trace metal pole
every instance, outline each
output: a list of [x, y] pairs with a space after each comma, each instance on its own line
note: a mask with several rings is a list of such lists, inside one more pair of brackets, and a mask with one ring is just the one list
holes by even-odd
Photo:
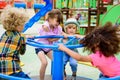
[[64, 76], [63, 71], [64, 71], [63, 62], [63, 51], [58, 50], [54, 49], [56, 50], [53, 50], [53, 54], [52, 67], [52, 71], [51, 69], [52, 73], [52, 80], [63, 80]]

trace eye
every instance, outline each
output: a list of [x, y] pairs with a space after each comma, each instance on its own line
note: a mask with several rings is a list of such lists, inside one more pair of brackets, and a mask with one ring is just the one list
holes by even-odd
[[71, 29], [71, 26], [68, 26], [69, 29]]
[[77, 28], [72, 28], [75, 29]]

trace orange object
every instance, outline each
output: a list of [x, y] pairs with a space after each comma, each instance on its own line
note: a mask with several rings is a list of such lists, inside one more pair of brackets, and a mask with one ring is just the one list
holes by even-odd
[[110, 0], [103, 0], [103, 2], [104, 2], [108, 3], [112, 1]]
[[33, 6], [34, 2], [34, 0], [26, 0], [27, 4], [27, 7], [30, 8]]
[[27, 2], [27, 7], [30, 8], [32, 7], [32, 2]]
[[25, 0], [14, 0], [14, 2], [25, 3]]
[[6, 0], [0, 0], [0, 9], [2, 9], [8, 4], [4, 1]]

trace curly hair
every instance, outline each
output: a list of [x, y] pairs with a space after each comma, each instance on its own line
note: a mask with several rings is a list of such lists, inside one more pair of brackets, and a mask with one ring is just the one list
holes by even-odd
[[23, 8], [19, 8], [19, 9], [14, 7], [8, 6], [3, 10], [3, 12], [1, 14], [1, 21], [5, 30], [7, 30], [11, 31], [16, 30], [16, 27], [20, 26], [24, 26], [25, 22], [29, 19], [28, 18], [27, 14], [26, 14], [24, 9]]
[[95, 52], [96, 47], [98, 47], [103, 54], [103, 55], [107, 57], [112, 56], [118, 52], [120, 51], [120, 45], [119, 47], [120, 43], [120, 40], [118, 36], [120, 35], [120, 34], [118, 34], [119, 29], [118, 28], [117, 26], [113, 26], [112, 23], [109, 22], [105, 24], [105, 25], [93, 30], [93, 31], [85, 36], [86, 37], [79, 42], [85, 46], [85, 50], [89, 50], [93, 52]]
[[63, 24], [63, 17], [62, 12], [58, 9], [54, 9], [52, 10], [48, 13], [48, 17], [47, 20], [49, 20], [49, 18], [57, 18], [58, 20], [57, 21], [59, 24]]

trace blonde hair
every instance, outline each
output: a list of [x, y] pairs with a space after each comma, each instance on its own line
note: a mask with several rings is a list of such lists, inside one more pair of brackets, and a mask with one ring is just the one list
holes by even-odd
[[1, 21], [3, 25], [4, 29], [9, 30], [9, 31], [16, 30], [16, 27], [20, 26], [24, 26], [25, 22], [28, 20], [28, 16], [25, 14], [25, 10], [23, 8], [19, 8], [19, 9], [14, 7], [8, 6], [6, 7], [5, 8], [1, 14]]
[[66, 24], [68, 25], [64, 26], [64, 31], [66, 32], [68, 27], [71, 26], [71, 27], [76, 26], [76, 34], [78, 29], [78, 28], [76, 24], [72, 23], [69, 23], [71, 24]]

